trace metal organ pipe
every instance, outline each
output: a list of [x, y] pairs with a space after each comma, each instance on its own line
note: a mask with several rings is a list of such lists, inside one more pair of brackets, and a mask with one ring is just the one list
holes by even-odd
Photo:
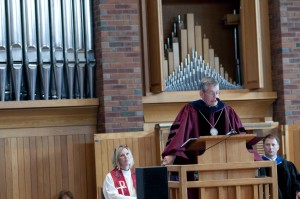
[[51, 93], [57, 98], [60, 99], [62, 98], [63, 86], [63, 76], [64, 76], [63, 71], [64, 61], [63, 44], [63, 40], [62, 19], [62, 13], [61, 0], [51, 0], [51, 23], [52, 42], [52, 63], [54, 67], [54, 76], [53, 74], [55, 85], [55, 91]]
[[74, 10], [75, 32], [75, 36], [76, 62], [77, 76], [74, 76], [78, 78], [79, 88], [79, 96], [80, 98], [84, 98], [84, 93], [85, 71], [86, 63], [85, 52], [84, 33], [84, 32], [80, 30], [84, 30], [83, 20], [83, 10], [82, 1], [80, 0], [74, 0]]
[[24, 61], [27, 78], [27, 82], [30, 96], [30, 100], [34, 100], [35, 98], [36, 87], [37, 71], [37, 44], [36, 25], [35, 4], [35, 0], [24, 0], [22, 6], [23, 4], [23, 26], [24, 34], [24, 52], [25, 50], [24, 57]]
[[5, 0], [0, 0], [0, 43], [0, 91], [1, 101], [4, 101], [5, 99], [6, 82], [7, 70], [7, 42], [6, 35], [7, 33], [6, 29], [6, 25], [5, 4]]
[[16, 101], [19, 101], [20, 99], [21, 90], [22, 74], [23, 61], [22, 50], [23, 46], [22, 45], [22, 39], [21, 12], [21, 8], [20, 1], [18, 0], [10, 0], [12, 1], [7, 1], [8, 5], [9, 13], [9, 36], [10, 42], [9, 40], [10, 50], [10, 61], [12, 76], [13, 85], [14, 93]]
[[41, 81], [40, 80], [41, 86], [41, 91], [44, 96], [44, 99], [47, 100], [49, 99], [50, 85], [51, 63], [51, 52], [50, 31], [50, 17], [48, 0], [40, 0], [38, 1], [37, 2], [38, 30], [39, 56], [39, 66]]
[[93, 45], [92, 26], [92, 9], [91, 0], [0, 0], [0, 93], [1, 101], [15, 100], [17, 101], [22, 100], [76, 98], [94, 97], [94, 73], [95, 61]]
[[85, 28], [85, 37], [86, 49], [87, 69], [87, 94], [90, 98], [94, 97], [94, 77], [95, 59], [94, 55], [93, 42], [94, 44], [92, 33], [93, 35], [92, 16], [92, 6], [91, 1], [93, 0], [84, 0], [84, 8]]
[[63, 34], [64, 32], [64, 43], [65, 51], [64, 49], [65, 60], [65, 64], [67, 81], [67, 85], [68, 95], [70, 99], [72, 99], [74, 94], [74, 85], [75, 65], [75, 55], [74, 34], [73, 12], [72, 8], [73, 6], [72, 0], [63, 0], [63, 19], [64, 29]]

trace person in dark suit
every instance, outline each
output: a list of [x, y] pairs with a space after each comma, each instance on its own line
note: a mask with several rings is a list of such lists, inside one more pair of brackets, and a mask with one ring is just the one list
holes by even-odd
[[263, 140], [264, 155], [262, 157], [263, 160], [271, 161], [275, 161], [277, 165], [278, 187], [278, 198], [281, 199], [300, 199], [300, 182], [299, 178], [300, 175], [297, 169], [293, 163], [277, 155], [280, 145], [280, 140], [276, 135], [270, 134], [266, 136], [265, 136]]

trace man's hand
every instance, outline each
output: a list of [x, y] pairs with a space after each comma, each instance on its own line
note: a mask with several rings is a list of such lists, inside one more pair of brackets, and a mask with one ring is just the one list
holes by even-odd
[[162, 162], [162, 166], [171, 165], [172, 165], [174, 161], [176, 156], [172, 155], [167, 155], [169, 156], [165, 156]]
[[299, 190], [296, 194], [296, 199], [300, 199], [300, 192]]

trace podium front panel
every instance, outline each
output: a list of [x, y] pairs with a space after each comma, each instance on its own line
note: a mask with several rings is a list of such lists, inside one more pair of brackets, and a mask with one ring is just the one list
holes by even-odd
[[[254, 155], [248, 151], [246, 147], [246, 143], [251, 137], [247, 135], [239, 135], [235, 136], [214, 136], [202, 138], [205, 146], [205, 151], [202, 155], [198, 156], [198, 164], [224, 163], [247, 162], [254, 162]], [[239, 195], [245, 198], [253, 198], [252, 192], [253, 186], [243, 186], [238, 189], [233, 187], [221, 188], [213, 188], [199, 189], [199, 195], [205, 196], [205, 198], [218, 198], [221, 193], [223, 199], [227, 199], [234, 198], [233, 196]], [[247, 170], [235, 170], [211, 171], [199, 172], [199, 181], [214, 180], [230, 179], [249, 178], [255, 177], [255, 173], [256, 173], [254, 169]]]

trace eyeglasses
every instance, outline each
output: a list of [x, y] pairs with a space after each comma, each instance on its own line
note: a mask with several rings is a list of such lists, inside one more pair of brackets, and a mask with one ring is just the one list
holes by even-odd
[[218, 91], [215, 92], [211, 91], [204, 91], [204, 93], [208, 94], [206, 95], [215, 96], [219, 96], [220, 94], [220, 92]]

